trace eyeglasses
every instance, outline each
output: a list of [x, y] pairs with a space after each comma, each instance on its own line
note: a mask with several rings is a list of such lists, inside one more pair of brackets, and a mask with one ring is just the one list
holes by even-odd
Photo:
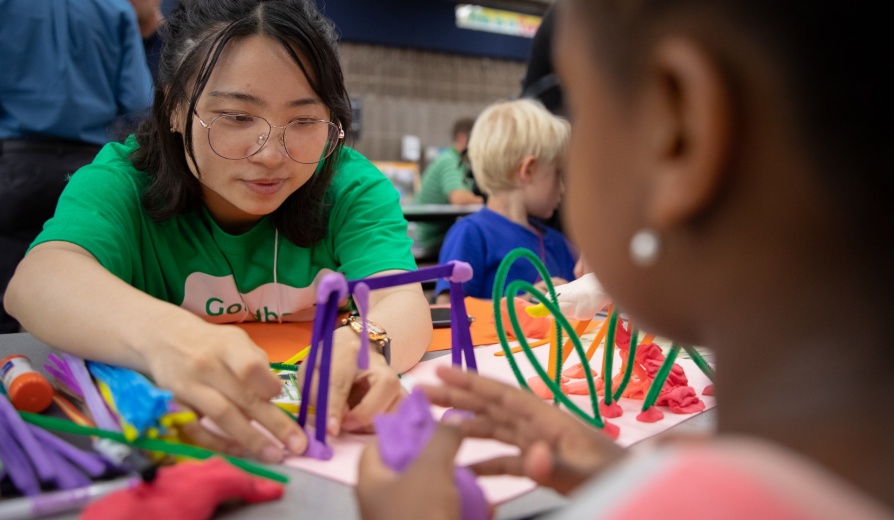
[[199, 115], [195, 113], [200, 123], [208, 132], [209, 145], [216, 154], [225, 159], [236, 160], [247, 158], [259, 152], [268, 141], [273, 128], [281, 128], [280, 141], [291, 159], [301, 164], [317, 164], [331, 155], [340, 140], [345, 137], [344, 131], [339, 124], [330, 121], [309, 119], [297, 119], [284, 126], [272, 125], [262, 117], [243, 114], [220, 114], [206, 124]]

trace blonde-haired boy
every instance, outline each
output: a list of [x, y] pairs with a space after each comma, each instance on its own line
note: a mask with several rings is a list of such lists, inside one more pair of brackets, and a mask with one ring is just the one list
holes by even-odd
[[[473, 279], [463, 285], [466, 295], [481, 298], [491, 298], [494, 279], [499, 264], [509, 251], [518, 247], [528, 248], [540, 257], [557, 283], [574, 279], [575, 255], [564, 235], [536, 220], [549, 218], [558, 207], [563, 189], [561, 174], [570, 131], [569, 122], [550, 113], [538, 102], [527, 98], [495, 103], [484, 110], [478, 117], [470, 135], [468, 153], [476, 183], [487, 196], [486, 208], [457, 222], [449, 231], [440, 252], [440, 262], [459, 260], [468, 262], [474, 270]], [[507, 281], [522, 279], [534, 283], [540, 280], [537, 272], [529, 263], [517, 262], [510, 270]], [[448, 283], [442, 279], [436, 286], [436, 295], [448, 290]]]

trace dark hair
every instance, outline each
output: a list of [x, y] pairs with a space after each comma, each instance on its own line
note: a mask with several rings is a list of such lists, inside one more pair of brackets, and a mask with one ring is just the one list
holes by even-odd
[[[349, 129], [351, 122], [351, 109], [339, 61], [336, 36], [332, 23], [318, 12], [312, 0], [183, 0], [160, 29], [164, 46], [159, 62], [158, 80], [151, 116], [142, 123], [135, 135], [140, 147], [131, 156], [136, 168], [147, 173], [151, 179], [142, 196], [143, 205], [151, 217], [157, 220], [166, 220], [184, 212], [194, 211], [202, 207], [201, 183], [192, 175], [187, 162], [187, 154], [195, 161], [192, 137], [193, 117], [185, 117], [183, 137], [168, 130], [177, 110], [192, 114], [222, 51], [228, 43], [236, 39], [254, 35], [268, 36], [280, 43], [304, 74], [313, 90], [331, 110], [331, 119]], [[325, 237], [328, 218], [328, 205], [325, 199], [343, 146], [341, 140], [334, 152], [318, 168], [313, 177], [287, 199], [272, 215], [273, 225], [296, 245], [307, 247]], [[306, 58], [310, 71], [306, 70], [297, 53]]]
[[462, 118], [455, 121], [453, 126], [452, 135], [454, 139], [458, 136], [462, 134], [469, 135], [474, 125], [475, 118]]
[[635, 0], [576, 0], [571, 2], [576, 18], [588, 25], [594, 57], [607, 63], [622, 94], [630, 91], [630, 83], [643, 68], [644, 50], [665, 29], [683, 31], [701, 41], [710, 41], [709, 50], [733, 82], [744, 74], [733, 52], [741, 41], [745, 41], [767, 59], [764, 70], [772, 69], [781, 81], [786, 105], [777, 108], [790, 116], [803, 149], [830, 194], [840, 203], [841, 214], [855, 226], [858, 241], [870, 236], [874, 242], [890, 242], [894, 234], [894, 214], [889, 209], [894, 190], [894, 165], [891, 100], [893, 89], [890, 70], [891, 33], [885, 18], [863, 6], [849, 6], [838, 2], [795, 0]]
[[531, 49], [527, 63], [525, 74], [521, 81], [521, 92], [519, 97], [536, 99], [542, 103], [551, 113], [564, 116], [566, 114], [561, 86], [554, 70], [552, 51], [556, 19], [557, 3], [553, 3], [548, 7], [536, 32], [531, 43]]

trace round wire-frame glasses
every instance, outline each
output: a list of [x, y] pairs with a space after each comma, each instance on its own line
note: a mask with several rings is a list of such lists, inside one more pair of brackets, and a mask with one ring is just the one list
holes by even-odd
[[208, 139], [211, 149], [220, 157], [231, 160], [237, 160], [250, 157], [259, 152], [267, 142], [274, 128], [282, 129], [279, 140], [292, 160], [304, 164], [317, 164], [331, 155], [340, 140], [345, 137], [344, 131], [339, 124], [331, 121], [301, 118], [292, 121], [285, 126], [273, 125], [262, 117], [236, 113], [225, 113], [217, 116], [206, 124], [196, 111], [195, 115], [200, 123], [208, 132]]

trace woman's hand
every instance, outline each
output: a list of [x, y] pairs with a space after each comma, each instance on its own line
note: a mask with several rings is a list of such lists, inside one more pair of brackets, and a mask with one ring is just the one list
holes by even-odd
[[494, 475], [505, 474], [527, 476], [539, 484], [552, 488], [562, 493], [568, 493], [624, 455], [624, 450], [599, 431], [587, 425], [568, 413], [551, 406], [532, 394], [496, 381], [448, 367], [440, 367], [436, 372], [445, 384], [441, 387], [423, 386], [432, 404], [474, 412], [475, 416], [458, 424], [457, 428], [464, 436], [494, 439], [520, 447], [519, 455], [501, 457], [472, 465], [471, 469], [480, 475]]
[[[400, 384], [398, 374], [409, 369], [421, 358], [431, 340], [432, 328], [429, 306], [420, 285], [417, 283], [373, 290], [369, 294], [368, 318], [385, 329], [391, 341], [391, 365], [370, 345], [369, 368], [363, 371], [357, 368], [357, 357], [360, 346], [360, 336], [349, 327], [339, 327], [334, 330], [329, 389], [327, 433], [335, 436], [343, 429], [354, 431], [371, 431], [373, 415], [394, 410], [405, 393]], [[316, 401], [317, 374], [314, 374], [311, 399], [312, 404]], [[384, 271], [373, 276], [395, 274], [402, 271]], [[305, 375], [303, 368], [299, 373], [299, 382], [303, 382]]]
[[454, 481], [454, 460], [462, 438], [456, 427], [442, 423], [438, 425], [428, 444], [415, 461], [401, 474], [397, 474], [386, 466], [380, 458], [377, 439], [372, 440], [363, 452], [359, 464], [358, 483], [355, 490], [362, 516], [365, 520], [386, 519], [460, 519], [460, 503], [458, 491]]
[[[357, 358], [360, 346], [360, 337], [349, 327], [339, 327], [334, 332], [331, 371], [330, 375], [327, 428], [327, 434], [336, 435], [343, 429], [351, 431], [369, 431], [373, 416], [380, 413], [393, 411], [404, 394], [397, 374], [386, 362], [383, 355], [379, 354], [373, 347], [369, 346], [369, 368], [361, 371], [357, 365]], [[315, 403], [317, 387], [315, 374], [315, 381], [312, 387], [311, 403]], [[299, 384], [306, 375], [303, 370], [299, 374]]]
[[143, 355], [151, 375], [159, 387], [171, 390], [176, 398], [190, 407], [200, 415], [206, 416], [230, 438], [225, 438], [210, 431], [197, 422], [181, 426], [181, 431], [194, 442], [215, 450], [240, 455], [245, 449], [266, 463], [279, 462], [284, 456], [283, 450], [272, 443], [250, 423], [254, 420], [263, 426], [291, 452], [297, 454], [303, 453], [307, 444], [305, 435], [295, 422], [269, 401], [279, 393], [282, 383], [270, 370], [266, 353], [252, 342], [243, 330], [230, 326], [209, 324], [196, 317], [186, 320], [185, 327], [176, 327], [172, 334], [161, 334], [161, 341], [153, 344]]

